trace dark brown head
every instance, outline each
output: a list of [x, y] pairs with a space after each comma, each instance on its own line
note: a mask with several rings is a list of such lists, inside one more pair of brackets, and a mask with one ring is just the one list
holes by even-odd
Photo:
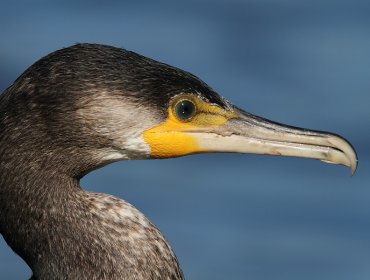
[[[51, 168], [79, 177], [96, 168], [113, 161], [125, 159], [167, 158], [197, 153], [226, 152], [268, 154], [315, 158], [326, 162], [343, 164], [351, 167], [353, 172], [356, 168], [357, 160], [355, 152], [349, 143], [337, 135], [286, 126], [252, 115], [230, 104], [203, 82], [192, 74], [123, 49], [93, 44], [79, 44], [55, 52], [41, 59], [24, 72], [1, 97], [0, 106], [1, 146], [11, 147], [40, 163], [43, 168]], [[10, 157], [9, 153], [2, 149], [3, 158]]]

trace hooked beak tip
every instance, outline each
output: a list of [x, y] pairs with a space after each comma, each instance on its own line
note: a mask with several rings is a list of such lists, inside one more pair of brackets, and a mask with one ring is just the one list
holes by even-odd
[[347, 160], [341, 164], [343, 164], [351, 168], [351, 175], [353, 176], [355, 173], [357, 169], [358, 164], [358, 160], [356, 152], [352, 145], [342, 137], [336, 135], [332, 135], [332, 136], [328, 138], [328, 141], [333, 148], [337, 149], [341, 152], [342, 152], [346, 159]]

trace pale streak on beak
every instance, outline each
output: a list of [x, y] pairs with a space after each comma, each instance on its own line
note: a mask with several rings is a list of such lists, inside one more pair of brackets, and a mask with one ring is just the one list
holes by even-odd
[[280, 124], [255, 116], [238, 109], [240, 116], [230, 120], [220, 127], [212, 129], [207, 132], [198, 132], [194, 131], [189, 133], [197, 139], [200, 149], [206, 152], [246, 153], [276, 155], [309, 158], [317, 159], [327, 163], [340, 164], [350, 167], [353, 175], [357, 167], [357, 158], [355, 150], [348, 141], [337, 135], [325, 132], [313, 131]]

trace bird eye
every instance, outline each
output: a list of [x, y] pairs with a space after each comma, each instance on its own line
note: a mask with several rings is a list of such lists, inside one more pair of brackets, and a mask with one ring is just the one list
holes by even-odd
[[175, 104], [174, 110], [177, 117], [178, 118], [183, 121], [187, 121], [189, 120], [195, 115], [196, 111], [196, 107], [194, 103], [192, 101], [188, 100], [182, 100]]

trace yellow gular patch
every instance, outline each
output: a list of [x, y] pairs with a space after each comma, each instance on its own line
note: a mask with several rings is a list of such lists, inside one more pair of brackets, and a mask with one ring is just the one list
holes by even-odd
[[[149, 145], [151, 149], [151, 157], [156, 158], [164, 158], [177, 157], [191, 154], [204, 152], [199, 146], [196, 137], [191, 136], [191, 132], [199, 132], [206, 131], [212, 128], [222, 125], [230, 119], [236, 117], [236, 113], [231, 111], [226, 111], [218, 106], [216, 105], [210, 104], [191, 95], [177, 97], [171, 102], [168, 111], [168, 117], [166, 121], [160, 125], [147, 130], [144, 133], [144, 139]], [[196, 106], [196, 113], [190, 120], [184, 121], [177, 118], [174, 112], [174, 105], [180, 100], [191, 100]]]

